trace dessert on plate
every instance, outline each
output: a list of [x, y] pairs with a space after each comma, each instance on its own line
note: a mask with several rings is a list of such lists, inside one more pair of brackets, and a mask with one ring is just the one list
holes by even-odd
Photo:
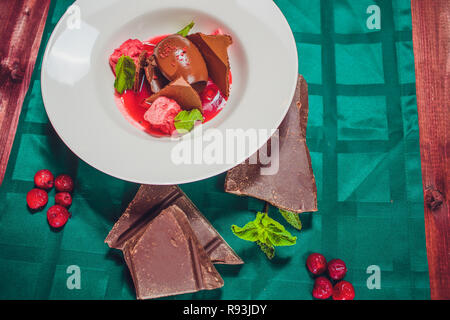
[[183, 134], [192, 130], [194, 126], [209, 121], [219, 114], [224, 107], [230, 94], [230, 87], [232, 82], [228, 52], [228, 48], [232, 43], [231, 36], [223, 34], [220, 29], [210, 34], [199, 33], [189, 34], [195, 23], [192, 22], [176, 34], [162, 35], [154, 37], [147, 41], [141, 41], [137, 39], [129, 39], [113, 52], [109, 58], [109, 63], [116, 78], [114, 83], [115, 93], [115, 99], [120, 110], [127, 120], [136, 127], [154, 136], [170, 136]]

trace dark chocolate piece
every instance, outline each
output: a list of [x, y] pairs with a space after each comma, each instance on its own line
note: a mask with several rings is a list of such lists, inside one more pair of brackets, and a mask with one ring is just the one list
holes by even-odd
[[227, 49], [232, 43], [232, 38], [228, 35], [208, 35], [201, 33], [196, 33], [188, 36], [187, 38], [193, 42], [198, 47], [206, 62], [209, 74], [220, 90], [223, 95], [227, 98], [229, 97], [230, 89], [229, 77], [230, 75], [230, 67]]
[[[308, 114], [308, 93], [307, 84], [303, 77], [299, 75], [296, 91], [292, 103], [286, 116], [279, 128], [279, 168], [278, 173], [271, 175], [261, 175], [260, 170], [265, 166], [259, 163], [250, 165], [249, 160], [228, 171], [225, 183], [225, 191], [233, 194], [251, 196], [268, 202], [276, 207], [296, 213], [317, 211], [317, 190], [314, 175], [312, 170], [310, 154], [306, 144], [306, 130]], [[261, 150], [267, 150], [265, 145]]]
[[194, 90], [184, 78], [180, 77], [170, 83], [158, 92], [146, 99], [146, 102], [150, 104], [154, 102], [158, 97], [163, 96], [175, 100], [179, 104], [182, 109], [186, 110], [199, 109], [203, 113], [202, 103], [201, 99], [196, 90]]
[[135, 78], [133, 90], [136, 92], [139, 91], [141, 84], [141, 79], [143, 78], [144, 70], [147, 64], [147, 51], [143, 50], [139, 56], [138, 61], [138, 63], [136, 67]]
[[182, 76], [197, 92], [202, 92], [208, 82], [208, 70], [202, 55], [194, 44], [187, 38], [177, 34], [173, 34], [165, 38], [159, 42], [154, 51], [154, 55], [159, 69], [164, 76], [171, 81], [172, 81]]
[[156, 65], [156, 63], [154, 60], [154, 56], [149, 57], [151, 58], [147, 58], [146, 67], [144, 68], [145, 72], [146, 78], [150, 86], [152, 93], [157, 93], [165, 87], [169, 82], [161, 73]]
[[142, 230], [127, 241], [123, 251], [135, 284], [137, 299], [149, 299], [179, 294], [195, 292], [201, 290], [212, 290], [223, 286], [223, 280], [212, 264], [208, 256], [197, 239], [184, 212], [174, 204], [162, 211], [153, 219]]
[[214, 264], [242, 264], [243, 262], [209, 222], [200, 212], [185, 194], [176, 186], [164, 186], [142, 185], [136, 195], [120, 218], [116, 223], [105, 240], [105, 242], [112, 248], [123, 249], [125, 242], [135, 235], [140, 230], [153, 218], [164, 209], [171, 205], [176, 205], [184, 211], [196, 236]]

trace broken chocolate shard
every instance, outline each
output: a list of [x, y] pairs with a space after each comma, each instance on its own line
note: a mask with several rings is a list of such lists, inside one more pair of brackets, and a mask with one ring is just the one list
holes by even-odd
[[147, 57], [147, 51], [143, 50], [139, 56], [137, 66], [136, 64], [135, 79], [133, 89], [135, 92], [139, 91], [139, 90], [141, 86], [141, 79], [143, 79], [144, 69], [146, 67]]
[[151, 57], [147, 59], [146, 67], [144, 69], [146, 77], [147, 80], [150, 85], [150, 86], [152, 93], [157, 93], [165, 87], [169, 82], [161, 73], [156, 65], [156, 62], [154, 62], [154, 56], [151, 56]]
[[214, 264], [242, 264], [243, 262], [240, 258], [226, 242], [192, 202], [177, 186], [164, 186], [142, 185], [139, 189], [136, 195], [120, 218], [112, 228], [105, 241], [111, 248], [123, 249], [126, 242], [141, 230], [158, 214], [164, 209], [171, 205], [176, 205], [184, 211], [196, 236]]
[[171, 81], [172, 81], [182, 76], [199, 94], [205, 87], [208, 80], [208, 70], [203, 57], [196, 46], [187, 38], [177, 34], [173, 34], [161, 40], [155, 48], [154, 53], [155, 59], [159, 69], [164, 76]]
[[149, 299], [194, 292], [201, 290], [210, 290], [219, 288], [223, 286], [223, 280], [212, 264], [208, 256], [197, 239], [184, 212], [177, 205], [172, 205], [164, 210], [148, 223], [145, 228], [126, 243], [123, 251], [135, 284], [137, 299]]
[[187, 38], [193, 42], [199, 49], [206, 63], [208, 70], [210, 76], [225, 97], [228, 98], [230, 91], [230, 83], [229, 79], [230, 73], [230, 66], [227, 48], [232, 44], [232, 38], [228, 35], [208, 35], [201, 33], [196, 33], [187, 36]]
[[[266, 166], [260, 163], [250, 164], [249, 160], [228, 171], [225, 183], [225, 191], [234, 194], [254, 197], [268, 202], [274, 206], [285, 210], [297, 213], [317, 211], [317, 191], [315, 179], [312, 168], [310, 155], [306, 142], [306, 128], [308, 116], [308, 93], [307, 84], [303, 77], [299, 75], [296, 91], [288, 112], [285, 118], [278, 129], [279, 141], [279, 167], [278, 172], [272, 175], [261, 175], [261, 169]], [[266, 146], [259, 150], [265, 150]]]
[[146, 99], [146, 102], [150, 104], [154, 102], [158, 97], [163, 96], [175, 100], [180, 106], [184, 110], [188, 110], [197, 109], [203, 113], [202, 103], [201, 99], [196, 90], [194, 90], [190, 84], [182, 77], [180, 77], [170, 83], [158, 92]]

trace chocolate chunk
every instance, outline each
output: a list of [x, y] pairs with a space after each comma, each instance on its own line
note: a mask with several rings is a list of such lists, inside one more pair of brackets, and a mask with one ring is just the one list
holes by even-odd
[[147, 64], [147, 51], [143, 50], [139, 56], [138, 60], [138, 64], [136, 66], [135, 79], [133, 89], [135, 92], [139, 91], [139, 90], [141, 86], [141, 79], [143, 78], [144, 70]]
[[166, 86], [158, 92], [146, 99], [146, 102], [152, 104], [158, 97], [163, 96], [175, 100], [179, 104], [182, 109], [186, 110], [199, 109], [203, 113], [202, 103], [201, 99], [196, 90], [193, 89], [189, 84], [183, 77], [179, 77], [179, 78], [173, 81]]
[[126, 244], [123, 251], [135, 284], [137, 299], [149, 299], [179, 294], [195, 292], [201, 290], [212, 290], [223, 286], [223, 280], [212, 264], [208, 256], [197, 239], [184, 212], [174, 204], [165, 209], [146, 225], [142, 231], [131, 238]]
[[145, 68], [144, 67], [146, 78], [150, 86], [152, 93], [157, 93], [169, 83], [169, 82], [161, 73], [156, 65], [156, 63], [154, 60], [154, 56], [149, 57], [151, 58], [147, 58], [147, 64]]
[[243, 262], [209, 222], [200, 212], [185, 194], [176, 186], [162, 186], [142, 185], [128, 207], [109, 233], [105, 241], [111, 248], [123, 249], [126, 242], [146, 226], [148, 222], [152, 219], [164, 209], [171, 205], [176, 205], [184, 211], [196, 236], [207, 253], [213, 263], [224, 264], [242, 264]]
[[[317, 190], [314, 175], [312, 170], [310, 154], [306, 144], [306, 130], [308, 114], [308, 94], [307, 83], [300, 74], [293, 101], [285, 118], [279, 128], [279, 171], [273, 175], [261, 175], [260, 169], [264, 167], [259, 161], [255, 164], [250, 164], [249, 160], [228, 171], [225, 183], [225, 191], [233, 194], [251, 196], [268, 202], [276, 207], [296, 213], [317, 211]], [[261, 150], [267, 150], [265, 145]]]
[[205, 59], [209, 74], [220, 90], [223, 95], [227, 98], [229, 97], [230, 89], [229, 77], [230, 75], [230, 67], [227, 49], [232, 43], [232, 38], [228, 35], [206, 35], [202, 33], [196, 33], [188, 36], [188, 39], [192, 41], [199, 49]]
[[154, 55], [159, 69], [164, 76], [171, 81], [172, 81], [182, 76], [197, 92], [202, 92], [208, 82], [208, 70], [201, 54], [198, 49], [189, 39], [177, 34], [174, 34], [167, 37], [158, 43], [154, 51]]

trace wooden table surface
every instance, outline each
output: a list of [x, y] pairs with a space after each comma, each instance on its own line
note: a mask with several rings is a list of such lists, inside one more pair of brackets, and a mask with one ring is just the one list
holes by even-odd
[[0, 185], [2, 183], [14, 138], [23, 102], [29, 86], [35, 63], [39, 50], [49, 8], [50, 0], [0, 0], [0, 61]]
[[425, 205], [425, 224], [431, 294], [431, 299], [450, 299], [450, 214], [449, 210], [450, 154], [449, 128], [450, 120], [450, 0], [412, 0], [412, 17], [416, 78], [416, 86], [419, 122], [422, 171]]
[[[414, 50], [416, 69], [416, 81], [420, 136], [420, 143], [425, 206], [425, 223], [431, 294], [431, 299], [450, 299], [450, 252], [449, 171], [450, 143], [449, 139], [450, 107], [450, 0], [411, 0]], [[0, 21], [6, 21], [0, 25], [0, 37], [1, 41], [0, 52], [0, 186], [2, 181], [16, 130], [22, 104], [27, 91], [40, 45], [48, 11], [50, 0], [9, 0], [0, 2]]]

